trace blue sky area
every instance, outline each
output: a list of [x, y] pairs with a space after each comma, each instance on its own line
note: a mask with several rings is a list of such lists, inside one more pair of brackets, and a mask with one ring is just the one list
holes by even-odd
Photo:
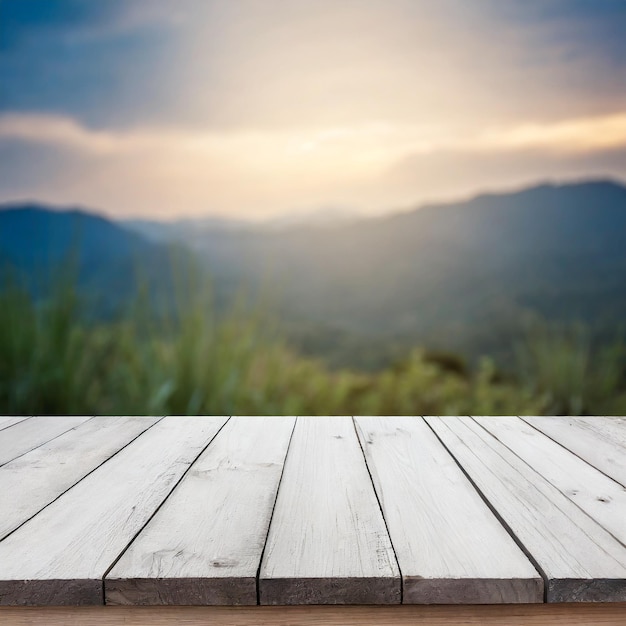
[[0, 201], [28, 198], [63, 204], [87, 204], [113, 215], [173, 217], [205, 214], [257, 218], [315, 206], [350, 206], [365, 213], [387, 211], [397, 206], [541, 180], [604, 176], [626, 178], [626, 2], [619, 0], [442, 0], [436, 3], [416, 0], [51, 0], [0, 0]]

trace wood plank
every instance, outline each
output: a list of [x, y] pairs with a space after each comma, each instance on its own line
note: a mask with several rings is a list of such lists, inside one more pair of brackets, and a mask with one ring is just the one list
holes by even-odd
[[595, 427], [590, 426], [592, 420], [582, 421], [578, 418], [564, 417], [523, 417], [522, 419], [545, 434], [621, 484], [626, 488], [626, 448], [617, 444], [611, 436]]
[[543, 602], [543, 579], [494, 515], [422, 418], [404, 417], [357, 417], [355, 422], [402, 573], [404, 603], [477, 604]]
[[610, 443], [626, 448], [626, 418], [613, 416], [582, 416], [569, 418], [574, 422], [584, 429], [595, 431], [596, 435]]
[[[586, 431], [589, 436], [603, 441], [608, 445], [616, 445], [626, 448], [626, 418], [609, 416], [561, 416], [549, 418], [554, 424], [574, 426], [582, 431]], [[530, 417], [526, 418], [522, 416], [522, 419], [532, 420], [536, 418]], [[544, 418], [547, 416], [538, 416]]]
[[105, 600], [107, 604], [150, 604], [203, 605], [208, 604], [257, 605], [257, 575], [295, 418], [236, 417], [231, 419], [192, 467], [164, 505], [132, 544], [107, 576], [105, 582]]
[[103, 575], [161, 504], [192, 463], [225, 422], [227, 418], [202, 418], [168, 417], [159, 422], [0, 543], [0, 604], [103, 604]]
[[476, 421], [552, 484], [560, 491], [623, 543], [626, 544], [626, 490], [619, 484], [533, 427], [518, 418], [475, 417]]
[[0, 431], [0, 466], [51, 440], [69, 430], [92, 418], [91, 416], [38, 416], [19, 422], [6, 429]]
[[626, 418], [622, 417], [610, 417], [612, 416], [600, 417], [587, 415], [583, 417], [575, 417], [574, 421], [586, 428], [590, 428], [595, 431], [602, 437], [608, 441], [626, 448]]
[[0, 416], [0, 431], [11, 426], [27, 419], [29, 419], [29, 416]]
[[26, 607], [16, 608], [0, 607], [0, 623], [6, 626], [146, 626], [248, 626], [472, 626], [625, 626], [626, 604], [578, 604], [547, 604], [448, 606], [401, 605], [395, 606], [316, 606], [198, 607], [121, 607]]
[[87, 421], [0, 467], [0, 492], [2, 496], [2, 514], [0, 518], [0, 540], [42, 509], [161, 418], [154, 417], [97, 417]]
[[427, 418], [428, 422], [463, 467], [494, 509], [517, 537], [541, 569], [545, 582], [548, 602], [600, 601], [626, 601], [626, 548], [539, 474], [470, 418], [448, 418]]
[[298, 418], [289, 450], [260, 571], [259, 590], [261, 604], [383, 604], [400, 602], [401, 584], [396, 560], [351, 418], [342, 417], [332, 418]]

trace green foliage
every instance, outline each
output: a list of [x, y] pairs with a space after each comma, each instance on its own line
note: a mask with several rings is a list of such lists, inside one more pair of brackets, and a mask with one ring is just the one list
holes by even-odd
[[82, 314], [74, 291], [67, 281], [59, 286], [50, 300], [36, 305], [17, 287], [0, 291], [0, 414], [64, 414], [347, 415], [426, 415], [580, 413], [599, 409], [606, 414], [625, 406], [618, 392], [622, 377], [617, 364], [622, 353], [615, 349], [592, 354], [583, 335], [537, 334], [520, 353], [526, 376], [524, 385], [500, 377], [492, 361], [483, 359], [473, 373], [454, 355], [413, 350], [393, 367], [375, 373], [343, 369], [329, 370], [319, 361], [299, 356], [283, 341], [265, 317], [240, 303], [228, 316], [216, 317], [210, 290], [198, 287], [193, 278], [180, 290], [176, 309], [166, 317], [156, 315], [147, 300], [139, 299], [123, 317], [112, 323], [90, 323]]
[[626, 410], [626, 394], [624, 388], [624, 366], [626, 351], [623, 342], [596, 345], [589, 329], [579, 323], [563, 324], [551, 324], [535, 320], [528, 324], [525, 340], [519, 344], [517, 351], [518, 367], [521, 379], [534, 394], [540, 396], [547, 413], [558, 415], [574, 415], [593, 414], [622, 415]]

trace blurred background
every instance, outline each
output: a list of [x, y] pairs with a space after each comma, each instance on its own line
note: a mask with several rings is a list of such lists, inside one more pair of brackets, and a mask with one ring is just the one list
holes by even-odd
[[626, 414], [626, 373], [626, 5], [619, 0], [489, 1], [331, 0], [0, 0], [0, 414], [363, 414]]

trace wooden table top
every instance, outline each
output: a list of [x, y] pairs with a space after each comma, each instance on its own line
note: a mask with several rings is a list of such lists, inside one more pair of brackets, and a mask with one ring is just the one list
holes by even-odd
[[99, 605], [496, 604], [626, 601], [626, 419], [609, 417], [42, 417], [0, 417], [0, 605]]

